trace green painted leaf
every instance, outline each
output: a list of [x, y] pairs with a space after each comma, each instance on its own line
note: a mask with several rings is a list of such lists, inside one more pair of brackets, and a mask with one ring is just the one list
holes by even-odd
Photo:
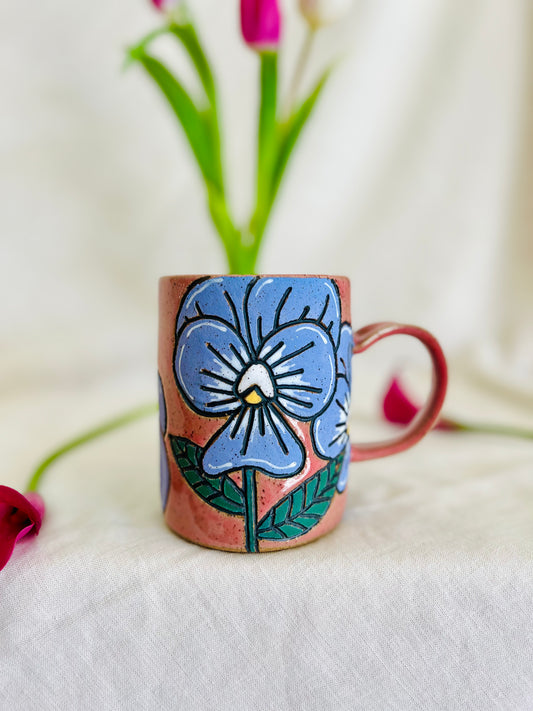
[[242, 491], [231, 478], [225, 475], [215, 478], [206, 477], [200, 466], [202, 452], [202, 448], [185, 438], [170, 435], [169, 437], [174, 457], [186, 481], [197, 494], [210, 505], [221, 511], [236, 515], [244, 515], [244, 505]]
[[318, 524], [328, 509], [335, 493], [337, 481], [341, 472], [344, 455], [343, 453], [329, 462], [327, 466], [302, 483], [268, 511], [258, 524], [258, 538], [265, 540], [282, 540], [295, 538], [306, 533]]

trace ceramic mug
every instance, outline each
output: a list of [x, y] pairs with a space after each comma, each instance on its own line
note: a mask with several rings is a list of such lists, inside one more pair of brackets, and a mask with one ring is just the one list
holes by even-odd
[[[352, 333], [349, 279], [341, 276], [167, 276], [160, 279], [159, 367], [161, 458], [161, 493], [166, 524], [182, 537], [200, 545], [229, 551], [264, 552], [302, 545], [330, 532], [340, 521], [345, 505], [349, 462], [388, 456], [414, 446], [432, 427], [444, 401], [447, 378], [445, 358], [436, 339], [424, 329], [393, 323], [376, 323]], [[348, 427], [352, 353], [361, 353], [377, 341], [395, 334], [411, 335], [421, 341], [430, 353], [433, 366], [433, 388], [424, 409], [404, 432], [390, 441], [350, 446]]]

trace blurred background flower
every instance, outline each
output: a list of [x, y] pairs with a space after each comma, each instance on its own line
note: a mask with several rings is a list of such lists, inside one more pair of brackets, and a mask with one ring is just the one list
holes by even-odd
[[302, 14], [313, 30], [318, 28], [335, 22], [348, 15], [354, 4], [354, 0], [299, 0], [299, 7]]
[[160, 11], [172, 15], [180, 11], [185, 5], [184, 0], [150, 0], [155, 8]]
[[241, 0], [240, 4], [241, 12], [241, 28], [244, 41], [259, 51], [272, 50], [277, 48], [280, 39], [281, 25], [280, 13], [277, 0]]

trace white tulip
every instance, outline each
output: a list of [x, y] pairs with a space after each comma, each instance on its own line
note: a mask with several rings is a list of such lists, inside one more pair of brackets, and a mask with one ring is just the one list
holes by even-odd
[[353, 0], [299, 0], [299, 8], [301, 13], [312, 29], [317, 29], [321, 27], [335, 22], [345, 16], [349, 12], [353, 5]]

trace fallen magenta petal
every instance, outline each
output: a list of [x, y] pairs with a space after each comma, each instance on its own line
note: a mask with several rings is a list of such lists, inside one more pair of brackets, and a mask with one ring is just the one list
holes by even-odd
[[409, 424], [414, 418], [420, 409], [409, 399], [401, 387], [398, 378], [394, 377], [392, 380], [383, 400], [383, 414], [386, 420], [393, 423], [400, 424]]
[[[398, 377], [394, 376], [385, 395], [382, 405], [383, 414], [386, 420], [392, 423], [407, 425], [412, 421], [419, 412], [420, 408], [412, 402], [401, 386]], [[463, 429], [459, 424], [447, 418], [440, 418], [433, 429], [447, 430], [447, 431]]]
[[34, 492], [30, 492], [24, 495], [12, 488], [0, 484], [0, 571], [4, 568], [11, 556], [17, 542], [28, 534], [37, 535], [40, 529], [45, 509], [44, 502], [40, 495]]

